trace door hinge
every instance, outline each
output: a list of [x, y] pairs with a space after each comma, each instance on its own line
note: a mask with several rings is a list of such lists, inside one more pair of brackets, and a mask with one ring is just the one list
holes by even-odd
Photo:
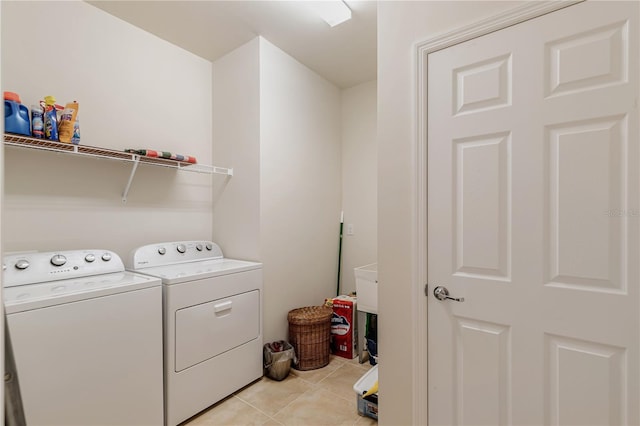
[[429, 283], [425, 284], [424, 288], [425, 296], [428, 297], [428, 284]]

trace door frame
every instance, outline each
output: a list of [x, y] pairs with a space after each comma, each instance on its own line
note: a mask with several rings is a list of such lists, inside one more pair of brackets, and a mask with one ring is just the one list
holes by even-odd
[[[412, 391], [413, 399], [412, 403], [414, 424], [428, 424], [428, 399], [428, 316], [427, 305], [429, 292], [428, 287], [427, 216], [428, 184], [427, 180], [428, 118], [428, 60], [429, 54], [470, 40], [579, 3], [585, 0], [549, 1], [538, 1], [534, 0], [480, 21], [428, 39], [415, 45], [416, 81], [416, 130], [417, 139], [414, 145], [415, 173], [414, 213], [416, 220], [414, 224], [416, 237], [413, 252], [415, 256], [413, 289], [412, 293], [416, 295], [413, 308], [415, 325], [413, 337], [417, 347], [413, 357], [413, 369], [416, 378]], [[428, 297], [418, 297], [423, 294]]]

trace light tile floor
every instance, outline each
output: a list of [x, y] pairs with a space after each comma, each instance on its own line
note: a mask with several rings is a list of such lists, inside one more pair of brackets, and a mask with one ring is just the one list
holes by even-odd
[[331, 356], [330, 363], [324, 368], [307, 371], [299, 371], [292, 368], [288, 377], [280, 382], [264, 377], [242, 389], [185, 422], [182, 426], [225, 425], [243, 426], [248, 425], [282, 425], [319, 426], [346, 425], [376, 425], [376, 420], [361, 416], [357, 413], [357, 401], [353, 386], [371, 366], [367, 363], [360, 365], [356, 359], [352, 360]]

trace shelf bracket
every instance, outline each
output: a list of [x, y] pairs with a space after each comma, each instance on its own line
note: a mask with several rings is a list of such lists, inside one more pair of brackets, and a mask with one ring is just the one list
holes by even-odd
[[233, 168], [226, 168], [214, 166], [212, 168], [212, 172], [216, 174], [223, 174], [232, 177], [233, 175]]
[[133, 165], [130, 176], [127, 183], [123, 193], [122, 196], [122, 202], [125, 203], [127, 202], [127, 196], [131, 186], [135, 173], [140, 162], [139, 161], [139, 157], [136, 155], [133, 160]]

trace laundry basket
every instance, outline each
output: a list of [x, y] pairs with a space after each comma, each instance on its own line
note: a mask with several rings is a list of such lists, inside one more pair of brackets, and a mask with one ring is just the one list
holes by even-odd
[[330, 351], [330, 334], [331, 318], [334, 312], [331, 308], [324, 306], [315, 306], [295, 309], [288, 313], [289, 331], [289, 341], [295, 350], [297, 358], [297, 363], [293, 366], [299, 370], [311, 370], [323, 367], [329, 363]]

